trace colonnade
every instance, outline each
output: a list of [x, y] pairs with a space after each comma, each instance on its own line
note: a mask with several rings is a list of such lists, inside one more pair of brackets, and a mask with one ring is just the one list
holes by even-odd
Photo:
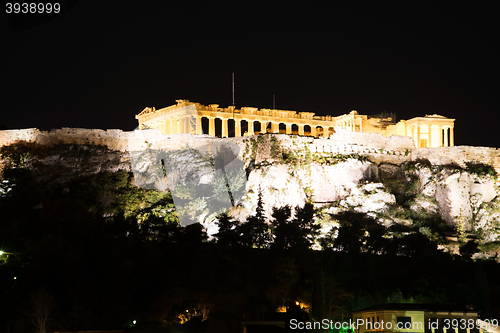
[[422, 131], [422, 126], [412, 126], [411, 131], [411, 135], [415, 142], [417, 148], [436, 147], [443, 147], [454, 146], [454, 126], [448, 125], [425, 125], [426, 131]]
[[[280, 134], [280, 124], [285, 125], [284, 134], [294, 134], [303, 135], [307, 134], [316, 137], [320, 135], [327, 138], [330, 134], [330, 127], [333, 133], [333, 127], [321, 126], [317, 126], [306, 124], [301, 124], [286, 122], [275, 122], [259, 120], [245, 119], [247, 118], [238, 119], [209, 116], [201, 116], [184, 115], [176, 117], [168, 118], [159, 121], [156, 127], [164, 134], [207, 134], [212, 136], [216, 136], [216, 127], [215, 123], [216, 119], [221, 119], [221, 137], [229, 137], [229, 120], [234, 120], [234, 136], [239, 137], [245, 135], [253, 135], [257, 133], [268, 133], [268, 126], [270, 123], [270, 133]], [[208, 119], [208, 133], [203, 133], [202, 122], [202, 118]], [[247, 122], [247, 131], [242, 134], [242, 128], [244, 128], [243, 121]], [[260, 123], [260, 131], [255, 131], [255, 123]], [[309, 133], [305, 132], [307, 125], [310, 129]], [[292, 126], [297, 126], [294, 132]]]
[[216, 103], [206, 106], [186, 100], [177, 100], [177, 104], [157, 110], [150, 107], [145, 108], [140, 114], [136, 115], [141, 129], [148, 128], [158, 129], [164, 134], [205, 134], [222, 137], [252, 135], [257, 133], [292, 134], [328, 137], [338, 129], [342, 129], [346, 132], [378, 133], [385, 136], [396, 135], [412, 137], [417, 148], [426, 147], [454, 146], [454, 120], [437, 114], [427, 115], [406, 120], [402, 120], [395, 124], [390, 124], [380, 118], [360, 115], [354, 109], [349, 113], [337, 117], [329, 116], [317, 116], [311, 112], [299, 112], [284, 110], [259, 109], [251, 107], [244, 107], [237, 109], [233, 106], [226, 108], [220, 108]]
[[[362, 127], [363, 129], [362, 123], [362, 119], [360, 118], [355, 118], [353, 117], [352, 119], [348, 120], [337, 121], [336, 124], [343, 129], [349, 129], [353, 132], [362, 132]], [[359, 119], [359, 123], [355, 120], [358, 119]], [[358, 126], [358, 128], [355, 127]]]
[[192, 116], [187, 115], [173, 118], [168, 118], [158, 122], [157, 128], [164, 134], [181, 134], [185, 133], [194, 134], [202, 134], [202, 130], [200, 118]]

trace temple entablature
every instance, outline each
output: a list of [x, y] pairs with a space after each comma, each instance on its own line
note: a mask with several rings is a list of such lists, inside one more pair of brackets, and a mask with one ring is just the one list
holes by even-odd
[[136, 115], [141, 129], [158, 129], [164, 134], [206, 134], [219, 137], [236, 137], [261, 133], [288, 134], [327, 138], [338, 130], [354, 132], [375, 133], [387, 136], [396, 135], [412, 137], [416, 148], [454, 146], [454, 120], [435, 114], [395, 122], [395, 117], [384, 114], [376, 116], [361, 115], [355, 110], [339, 116], [317, 116], [312, 112], [299, 112], [287, 110], [267, 109], [259, 109], [255, 107], [243, 107], [236, 109], [233, 105], [223, 109], [217, 104], [211, 104], [207, 106], [181, 99], [177, 100], [177, 104], [157, 110], [153, 107], [147, 107], [140, 114]]

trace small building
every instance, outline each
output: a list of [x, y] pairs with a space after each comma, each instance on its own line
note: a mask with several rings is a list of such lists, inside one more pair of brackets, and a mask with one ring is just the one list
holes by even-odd
[[484, 323], [479, 320], [478, 312], [464, 307], [453, 306], [438, 304], [415, 304], [393, 303], [373, 306], [353, 312], [353, 322], [355, 325], [354, 333], [387, 333], [391, 332], [406, 333], [474, 333], [495, 332], [492, 325], [491, 329], [486, 330], [482, 328]]

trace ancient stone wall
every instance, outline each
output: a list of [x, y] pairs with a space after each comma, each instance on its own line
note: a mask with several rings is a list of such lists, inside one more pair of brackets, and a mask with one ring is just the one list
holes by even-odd
[[35, 128], [29, 128], [31, 129], [8, 130], [4, 130], [0, 131], [0, 146], [7, 146], [15, 142], [21, 141], [30, 142], [35, 142], [37, 135], [41, 132]]
[[69, 128], [53, 129], [49, 131], [41, 131], [35, 128], [29, 128], [31, 129], [9, 130], [0, 131], [0, 146], [9, 145], [18, 142], [30, 142], [44, 145], [67, 144], [88, 144], [103, 145], [113, 150], [119, 150], [123, 151], [127, 149], [127, 144], [129, 133], [116, 129], [109, 130], [93, 129]]
[[35, 128], [29, 128], [31, 129], [9, 130], [0, 131], [0, 146], [5, 146], [21, 142], [30, 142], [44, 145], [67, 144], [87, 144], [104, 145], [113, 150], [127, 150], [127, 143], [130, 133], [119, 130], [84, 129], [78, 128], [69, 128], [55, 129], [48, 131], [41, 131]]
[[430, 148], [421, 148], [412, 150], [411, 157], [412, 155], [412, 160], [423, 159], [428, 159], [431, 163], [440, 165], [441, 164], [457, 164], [465, 168], [467, 162], [476, 163], [482, 163], [490, 165], [498, 172], [500, 173], [500, 149], [488, 147], [456, 146], [454, 147]]

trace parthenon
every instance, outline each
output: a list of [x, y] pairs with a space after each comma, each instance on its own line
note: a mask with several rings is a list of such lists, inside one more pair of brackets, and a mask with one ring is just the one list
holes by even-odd
[[140, 129], [158, 129], [164, 134], [206, 134], [219, 137], [237, 137], [262, 133], [291, 134], [328, 138], [331, 134], [342, 131], [377, 133], [386, 136], [396, 135], [412, 137], [417, 148], [454, 146], [454, 120], [437, 114], [427, 115], [397, 122], [392, 117], [359, 115], [356, 110], [339, 116], [317, 116], [312, 112], [299, 112], [286, 110], [266, 109], [260, 109], [253, 107], [243, 107], [236, 109], [233, 105], [223, 109], [216, 104], [211, 104], [207, 106], [181, 99], [177, 100], [177, 104], [157, 110], [151, 107], [146, 107], [140, 114], [136, 115]]

